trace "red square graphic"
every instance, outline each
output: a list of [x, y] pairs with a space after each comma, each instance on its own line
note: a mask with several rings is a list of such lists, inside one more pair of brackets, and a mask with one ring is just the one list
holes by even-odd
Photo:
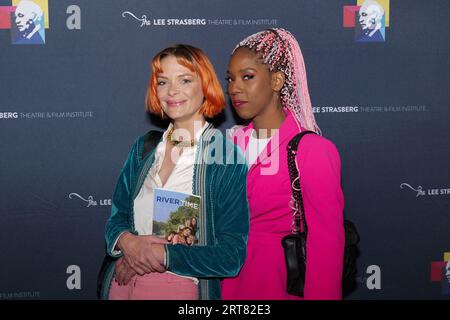
[[343, 27], [349, 28], [347, 27], [355, 27], [355, 15], [357, 11], [359, 11], [360, 6], [344, 6], [343, 9]]
[[16, 7], [12, 6], [0, 6], [0, 29], [10, 29], [11, 27], [11, 12], [14, 12]]
[[435, 262], [431, 262], [431, 271], [430, 275], [431, 277], [430, 281], [433, 282], [440, 282], [442, 279], [442, 275], [443, 269], [446, 265], [446, 262], [440, 261], [436, 262], [435, 260]]

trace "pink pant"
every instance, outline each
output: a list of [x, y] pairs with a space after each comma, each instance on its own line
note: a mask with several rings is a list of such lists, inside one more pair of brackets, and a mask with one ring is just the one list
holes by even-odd
[[151, 273], [140, 276], [138, 275], [132, 278], [128, 285], [121, 286], [113, 279], [109, 295], [109, 300], [198, 300], [198, 288], [193, 280], [185, 278], [166, 272], [164, 273]]

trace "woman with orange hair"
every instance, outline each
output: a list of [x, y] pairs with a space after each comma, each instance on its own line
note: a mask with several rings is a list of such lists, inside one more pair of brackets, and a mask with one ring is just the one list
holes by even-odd
[[[147, 93], [147, 107], [150, 112], [172, 120], [154, 149], [144, 155], [146, 135], [139, 137], [132, 147], [118, 180], [112, 201], [112, 213], [106, 224], [105, 235], [108, 254], [115, 259], [107, 269], [102, 280], [101, 299], [221, 299], [220, 279], [237, 275], [245, 259], [249, 219], [246, 195], [246, 181], [247, 167], [242, 153], [205, 119], [220, 113], [226, 104], [222, 89], [210, 61], [200, 49], [187, 45], [176, 45], [163, 50], [153, 58], [151, 78]], [[155, 188], [160, 188], [200, 196], [200, 214], [197, 218], [198, 241], [193, 245], [169, 243], [165, 240], [153, 235], [153, 197]]]

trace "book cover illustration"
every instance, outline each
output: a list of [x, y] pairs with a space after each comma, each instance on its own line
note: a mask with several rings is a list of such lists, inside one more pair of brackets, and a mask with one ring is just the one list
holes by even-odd
[[197, 223], [200, 211], [200, 196], [158, 188], [154, 189], [154, 204], [153, 227], [153, 235], [163, 237], [170, 242], [174, 244], [179, 244], [192, 245], [198, 243], [197, 232]]

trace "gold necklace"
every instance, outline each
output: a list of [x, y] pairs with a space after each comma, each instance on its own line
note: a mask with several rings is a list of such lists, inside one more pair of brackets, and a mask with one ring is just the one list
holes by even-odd
[[171, 129], [168, 133], [168, 137], [167, 135], [169, 141], [173, 146], [182, 147], [193, 147], [195, 144], [195, 139], [191, 139], [190, 141], [174, 140], [172, 139], [172, 135], [175, 129], [172, 125], [172, 127]]

